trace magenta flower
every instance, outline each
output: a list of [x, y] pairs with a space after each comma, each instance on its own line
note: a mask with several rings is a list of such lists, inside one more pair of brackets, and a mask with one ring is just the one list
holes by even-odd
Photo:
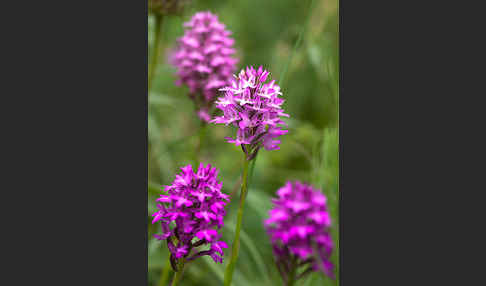
[[[281, 273], [286, 281], [290, 279], [293, 280], [313, 271], [321, 271], [330, 277], [334, 279], [333, 269], [333, 265], [330, 261], [330, 257], [333, 249], [333, 243], [329, 231], [331, 224], [331, 220], [326, 205], [326, 198], [320, 191], [315, 189], [310, 186], [298, 182], [289, 182], [277, 191], [279, 198], [273, 200], [274, 208], [269, 212], [270, 216], [265, 222], [266, 229], [271, 239], [278, 269]], [[296, 273], [291, 269], [308, 264], [308, 268], [301, 273], [299, 277], [289, 277], [292, 273]]]
[[231, 124], [238, 128], [236, 138], [227, 137], [227, 142], [233, 143], [237, 146], [241, 145], [246, 155], [248, 160], [253, 159], [261, 146], [268, 150], [278, 150], [280, 141], [275, 139], [281, 135], [286, 134], [289, 130], [283, 130], [278, 125], [287, 125], [281, 118], [290, 116], [284, 113], [281, 107], [284, 100], [278, 96], [281, 95], [280, 88], [275, 82], [275, 80], [265, 83], [270, 73], [260, 66], [257, 71], [252, 67], [248, 67], [240, 72], [237, 78], [233, 80], [231, 85], [220, 89], [225, 92], [224, 96], [219, 98], [216, 102], [216, 107], [223, 111], [223, 116], [217, 117], [210, 122], [214, 123], [218, 123], [227, 125]]
[[[177, 271], [177, 260], [183, 257], [192, 260], [203, 255], [209, 255], [217, 262], [222, 262], [223, 249], [228, 247], [224, 241], [219, 241], [221, 235], [216, 231], [224, 225], [223, 220], [226, 213], [224, 207], [229, 200], [229, 196], [221, 192], [222, 183], [217, 180], [218, 170], [208, 164], [205, 168], [202, 163], [195, 174], [190, 165], [181, 168], [182, 172], [177, 175], [172, 185], [164, 187], [169, 195], [161, 195], [158, 199], [158, 211], [154, 213], [152, 224], [161, 221], [162, 234], [154, 236], [160, 240], [166, 240], [171, 256], [172, 267]], [[210, 250], [196, 252], [191, 256], [191, 251], [200, 246], [210, 244]], [[175, 227], [170, 228], [170, 222], [175, 222]]]
[[186, 28], [184, 36], [178, 39], [178, 44], [175, 50], [170, 57], [170, 61], [177, 69], [177, 74], [179, 78], [176, 82], [177, 86], [183, 84], [189, 87], [189, 95], [194, 101], [197, 107], [197, 113], [201, 120], [208, 122], [210, 118], [211, 109], [217, 93], [220, 88], [229, 84], [236, 67], [237, 59], [230, 56], [236, 52], [233, 47], [234, 39], [230, 38], [231, 32], [225, 29], [225, 25], [219, 22], [217, 16], [209, 12], [198, 12], [192, 17], [190, 21], [184, 24]]

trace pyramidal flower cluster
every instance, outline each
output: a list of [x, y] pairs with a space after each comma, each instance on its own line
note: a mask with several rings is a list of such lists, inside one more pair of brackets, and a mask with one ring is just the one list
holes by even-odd
[[[217, 180], [218, 170], [208, 164], [205, 168], [202, 163], [195, 174], [190, 165], [181, 168], [182, 172], [177, 175], [172, 185], [164, 187], [169, 195], [161, 195], [158, 199], [158, 211], [154, 213], [152, 224], [161, 221], [162, 235], [154, 235], [160, 240], [166, 240], [171, 254], [171, 265], [177, 272], [177, 260], [184, 257], [188, 260], [192, 260], [203, 255], [210, 255], [214, 261], [222, 263], [223, 249], [228, 247], [224, 241], [219, 241], [221, 235], [216, 231], [223, 226], [223, 219], [226, 213], [224, 207], [229, 200], [229, 196], [221, 192], [222, 183]], [[210, 250], [196, 252], [191, 255], [191, 250], [203, 245], [210, 245]], [[170, 227], [171, 222], [175, 222], [175, 227]]]
[[232, 81], [231, 85], [225, 87], [219, 90], [226, 92], [216, 102], [216, 107], [224, 112], [223, 116], [217, 117], [210, 122], [228, 125], [231, 124], [238, 128], [236, 138], [226, 137], [227, 142], [232, 143], [238, 146], [241, 145], [243, 150], [246, 154], [248, 160], [253, 159], [262, 145], [267, 150], [272, 150], [279, 149], [280, 140], [274, 139], [288, 132], [288, 130], [283, 130], [278, 125], [287, 125], [281, 118], [290, 116], [283, 112], [282, 105], [285, 100], [278, 96], [281, 95], [280, 88], [275, 82], [275, 80], [265, 83], [270, 73], [261, 66], [256, 70], [252, 67], [241, 70], [237, 77]]
[[[271, 239], [278, 269], [287, 280], [292, 267], [302, 266], [308, 264], [309, 266], [304, 272], [308, 273], [312, 271], [321, 271], [333, 279], [333, 266], [329, 259], [333, 249], [333, 245], [329, 230], [331, 223], [330, 217], [326, 205], [327, 198], [319, 191], [310, 186], [297, 181], [288, 183], [277, 191], [279, 197], [273, 200], [274, 207], [270, 211], [270, 216], [265, 222], [265, 226]], [[297, 260], [294, 266], [291, 262]]]
[[176, 81], [176, 85], [184, 84], [189, 87], [189, 96], [195, 101], [198, 111], [199, 117], [206, 122], [210, 120], [210, 115], [212, 104], [219, 89], [229, 84], [236, 67], [237, 59], [231, 56], [236, 52], [233, 47], [234, 39], [230, 38], [231, 32], [225, 29], [225, 25], [218, 21], [218, 17], [210, 12], [198, 12], [183, 26], [186, 28], [185, 33], [182, 37], [178, 39], [178, 44], [175, 50], [171, 55], [170, 60], [173, 65], [177, 68], [177, 76], [180, 78]]

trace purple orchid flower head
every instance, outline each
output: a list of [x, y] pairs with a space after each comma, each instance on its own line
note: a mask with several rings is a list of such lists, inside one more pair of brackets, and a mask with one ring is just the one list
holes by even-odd
[[176, 73], [179, 79], [176, 81], [176, 85], [185, 85], [189, 87], [189, 96], [195, 102], [198, 116], [204, 122], [210, 121], [213, 104], [219, 89], [229, 84], [236, 69], [236, 64], [238, 60], [232, 56], [237, 51], [233, 48], [234, 40], [230, 37], [231, 32], [225, 29], [225, 25], [218, 21], [218, 16], [208, 12], [197, 12], [188, 22], [184, 24], [185, 29], [185, 34], [177, 40], [177, 47], [171, 54], [169, 60], [177, 69]]
[[[228, 247], [224, 241], [220, 241], [221, 235], [217, 232], [224, 224], [223, 220], [226, 213], [224, 208], [229, 200], [229, 196], [221, 192], [222, 183], [217, 180], [218, 170], [209, 164], [205, 167], [201, 164], [195, 173], [190, 165], [181, 168], [182, 172], [177, 175], [171, 186], [164, 186], [169, 195], [161, 195], [158, 199], [158, 211], [154, 213], [152, 223], [161, 222], [162, 234], [154, 236], [160, 240], [166, 240], [171, 255], [170, 259], [173, 269], [177, 272], [177, 261], [181, 258], [192, 260], [203, 255], [210, 255], [215, 262], [222, 263], [223, 249]], [[195, 248], [205, 245], [210, 245], [210, 250], [199, 251]], [[174, 227], [170, 228], [173, 221]]]
[[329, 232], [331, 224], [330, 216], [327, 210], [326, 201], [326, 197], [318, 190], [309, 185], [297, 181], [288, 183], [277, 191], [278, 198], [273, 200], [274, 207], [269, 212], [269, 217], [265, 222], [266, 230], [270, 237], [277, 266], [284, 280], [288, 280], [292, 269], [303, 266], [308, 266], [301, 274], [299, 278], [313, 271], [321, 271], [334, 280], [333, 265], [330, 261], [330, 257], [333, 249], [333, 242]]
[[261, 66], [256, 70], [252, 67], [248, 67], [240, 72], [231, 84], [219, 90], [226, 92], [216, 102], [216, 107], [224, 112], [223, 116], [217, 117], [210, 122], [228, 125], [231, 124], [237, 128], [236, 138], [227, 137], [227, 142], [232, 143], [238, 146], [240, 145], [245, 153], [248, 160], [254, 159], [260, 147], [264, 147], [267, 150], [275, 150], [279, 148], [280, 141], [275, 139], [281, 135], [286, 134], [289, 130], [282, 130], [279, 125], [287, 125], [281, 118], [290, 116], [283, 112], [282, 105], [285, 100], [278, 96], [281, 95], [280, 88], [275, 82], [275, 80], [266, 83], [268, 77], [270, 73]]

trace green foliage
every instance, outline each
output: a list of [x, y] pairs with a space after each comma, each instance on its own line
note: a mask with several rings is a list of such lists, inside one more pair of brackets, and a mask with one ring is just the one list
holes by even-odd
[[[148, 230], [149, 239], [148, 254], [148, 273], [149, 285], [158, 285], [168, 257], [167, 245], [152, 238], [154, 233], [160, 232], [160, 226], [151, 224], [151, 215], [156, 209], [155, 199], [162, 193], [162, 186], [170, 184], [181, 166], [193, 163], [194, 149], [198, 142], [199, 122], [194, 115], [194, 107], [187, 95], [188, 88], [175, 86], [174, 68], [167, 64], [167, 52], [183, 32], [182, 24], [196, 11], [208, 10], [219, 15], [220, 20], [232, 31], [240, 59], [239, 68], [249, 65], [262, 65], [271, 72], [271, 77], [278, 82], [287, 64], [283, 94], [285, 111], [292, 117], [286, 121], [289, 125], [289, 133], [281, 137], [280, 151], [260, 151], [255, 165], [250, 167], [250, 186], [245, 207], [239, 257], [232, 285], [282, 285], [282, 281], [275, 267], [270, 243], [263, 226], [263, 220], [267, 217], [275, 191], [289, 180], [299, 180], [312, 183], [326, 194], [333, 223], [332, 235], [336, 248], [332, 261], [338, 266], [339, 194], [339, 71], [338, 0], [315, 0], [308, 16], [311, 0], [245, 0], [233, 1], [211, 0], [195, 0], [182, 17], [168, 16], [164, 19], [158, 60], [149, 97], [148, 126], [149, 147]], [[209, 125], [205, 131], [205, 141], [199, 156], [202, 162], [210, 163], [220, 169], [219, 177], [223, 183], [222, 191], [232, 195], [231, 202], [227, 207], [228, 214], [222, 232], [223, 238], [231, 248], [238, 206], [242, 163], [241, 149], [224, 141], [224, 136], [233, 136], [234, 130], [221, 125]], [[210, 257], [203, 257], [189, 263], [179, 285], [221, 285], [230, 250], [226, 249], [223, 265], [214, 263]], [[295, 285], [338, 285], [339, 280], [333, 281], [319, 273], [313, 273]], [[149, 14], [148, 25], [149, 48], [153, 42], [154, 18]], [[302, 36], [300, 45], [294, 49], [301, 32]], [[173, 274], [170, 270], [169, 282]], [[149, 57], [154, 52], [149, 50]]]

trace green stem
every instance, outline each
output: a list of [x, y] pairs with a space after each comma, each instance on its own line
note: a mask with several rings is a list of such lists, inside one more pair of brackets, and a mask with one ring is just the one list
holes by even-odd
[[287, 286], [293, 286], [295, 283], [295, 273], [291, 272], [293, 273], [290, 273], [290, 276]]
[[253, 181], [253, 177], [254, 167], [256, 163], [256, 158], [257, 160], [258, 155], [256, 156], [252, 159], [250, 164], [251, 164], [249, 168], [250, 168], [249, 173], [249, 179], [248, 184], [251, 184]]
[[239, 248], [239, 243], [240, 229], [241, 229], [244, 205], [248, 189], [247, 183], [248, 171], [249, 162], [245, 155], [244, 161], [242, 182], [240, 198], [240, 203], [237, 215], [237, 220], [235, 233], [230, 260], [225, 271], [224, 282], [224, 286], [228, 286], [231, 285], [233, 274], [238, 256]]
[[158, 58], [159, 56], [159, 47], [161, 35], [162, 26], [163, 22], [163, 15], [157, 14], [155, 16], [155, 35], [154, 42], [152, 48], [152, 55], [151, 60], [149, 65], [148, 78], [148, 89], [150, 90], [152, 86], [152, 83]]
[[179, 263], [178, 268], [179, 268], [177, 272], [175, 272], [175, 275], [173, 280], [171, 286], [176, 286], [179, 281], [181, 278], [184, 270], [185, 258], [181, 258]]
[[170, 271], [171, 268], [170, 263], [170, 255], [168, 255], [167, 258], [165, 265], [162, 272], [161, 277], [159, 281], [159, 286], [166, 286]]
[[296, 257], [294, 257], [292, 258], [291, 267], [291, 271], [289, 275], [289, 279], [287, 285], [288, 286], [293, 286], [295, 284], [296, 278], [296, 269], [297, 271]]

